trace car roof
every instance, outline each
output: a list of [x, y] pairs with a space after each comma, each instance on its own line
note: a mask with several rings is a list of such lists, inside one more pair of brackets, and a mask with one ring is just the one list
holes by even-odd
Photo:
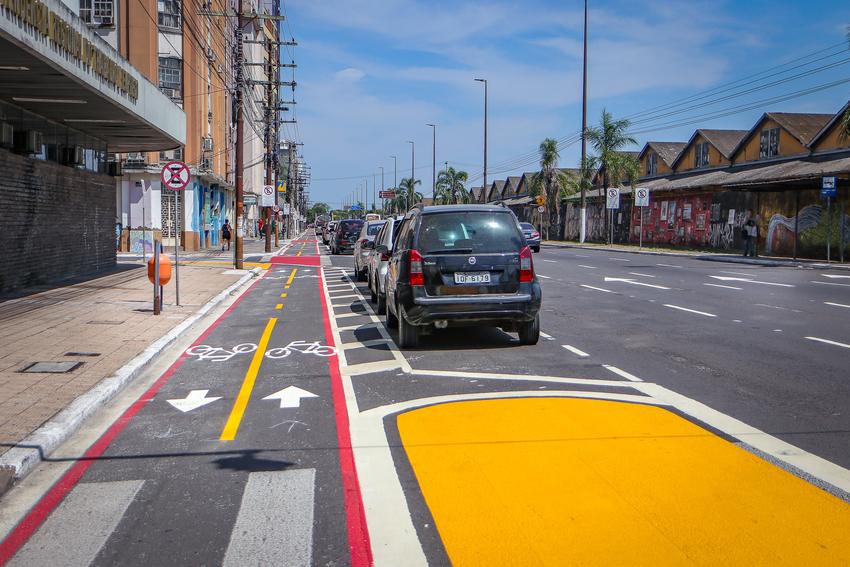
[[503, 213], [512, 212], [508, 208], [498, 205], [474, 204], [464, 204], [462, 205], [439, 205], [425, 206], [421, 207], [422, 214], [436, 214], [450, 212], [484, 212]]

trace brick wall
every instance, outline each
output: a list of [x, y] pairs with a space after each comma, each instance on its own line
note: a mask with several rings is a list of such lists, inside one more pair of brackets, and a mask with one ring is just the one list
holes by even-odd
[[69, 277], [97, 272], [114, 266], [116, 262], [116, 226], [115, 180], [111, 177], [25, 157], [0, 149], [0, 294], [34, 285], [54, 282]]

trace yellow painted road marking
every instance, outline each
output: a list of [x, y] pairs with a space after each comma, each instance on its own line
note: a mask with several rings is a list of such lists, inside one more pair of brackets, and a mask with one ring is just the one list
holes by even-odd
[[229, 417], [221, 434], [220, 441], [231, 441], [235, 439], [238, 429], [247, 406], [258, 374], [266, 351], [269, 340], [278, 318], [270, 318], [261, 337], [256, 349], [240, 390]]
[[297, 272], [297, 268], [293, 268], [292, 272], [290, 273], [289, 277], [286, 282], [287, 287], [291, 285]]
[[277, 304], [275, 307], [275, 309], [279, 310], [283, 308], [283, 304]]
[[449, 557], [453, 565], [616, 565], [850, 565], [850, 505], [662, 407], [608, 401], [561, 398], [526, 398], [459, 402], [433, 406], [401, 414], [397, 420], [402, 441]]
[[300, 251], [295, 255], [297, 256], [301, 256], [302, 254], [302, 252]]
[[281, 293], [280, 297], [282, 298], [286, 298], [288, 294], [285, 292], [283, 293]]

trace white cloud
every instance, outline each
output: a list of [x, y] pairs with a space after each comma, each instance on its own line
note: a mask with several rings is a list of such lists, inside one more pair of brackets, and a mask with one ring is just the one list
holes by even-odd
[[335, 73], [334, 76], [337, 80], [345, 82], [356, 82], [360, 80], [365, 77], [365, 73], [361, 70], [353, 67], [349, 67]]

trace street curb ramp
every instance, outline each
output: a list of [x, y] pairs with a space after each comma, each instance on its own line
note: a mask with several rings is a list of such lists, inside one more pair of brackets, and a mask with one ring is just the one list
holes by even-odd
[[254, 268], [233, 284], [211, 299], [195, 313], [182, 322], [165, 335], [161, 337], [109, 377], [104, 379], [90, 390], [77, 398], [47, 422], [0, 457], [0, 496], [31, 472], [46, 456], [50, 454], [80, 428], [86, 420], [109, 402], [131, 382], [166, 348], [174, 342], [178, 337], [206, 315], [213, 308], [250, 280], [258, 276], [261, 268]]

